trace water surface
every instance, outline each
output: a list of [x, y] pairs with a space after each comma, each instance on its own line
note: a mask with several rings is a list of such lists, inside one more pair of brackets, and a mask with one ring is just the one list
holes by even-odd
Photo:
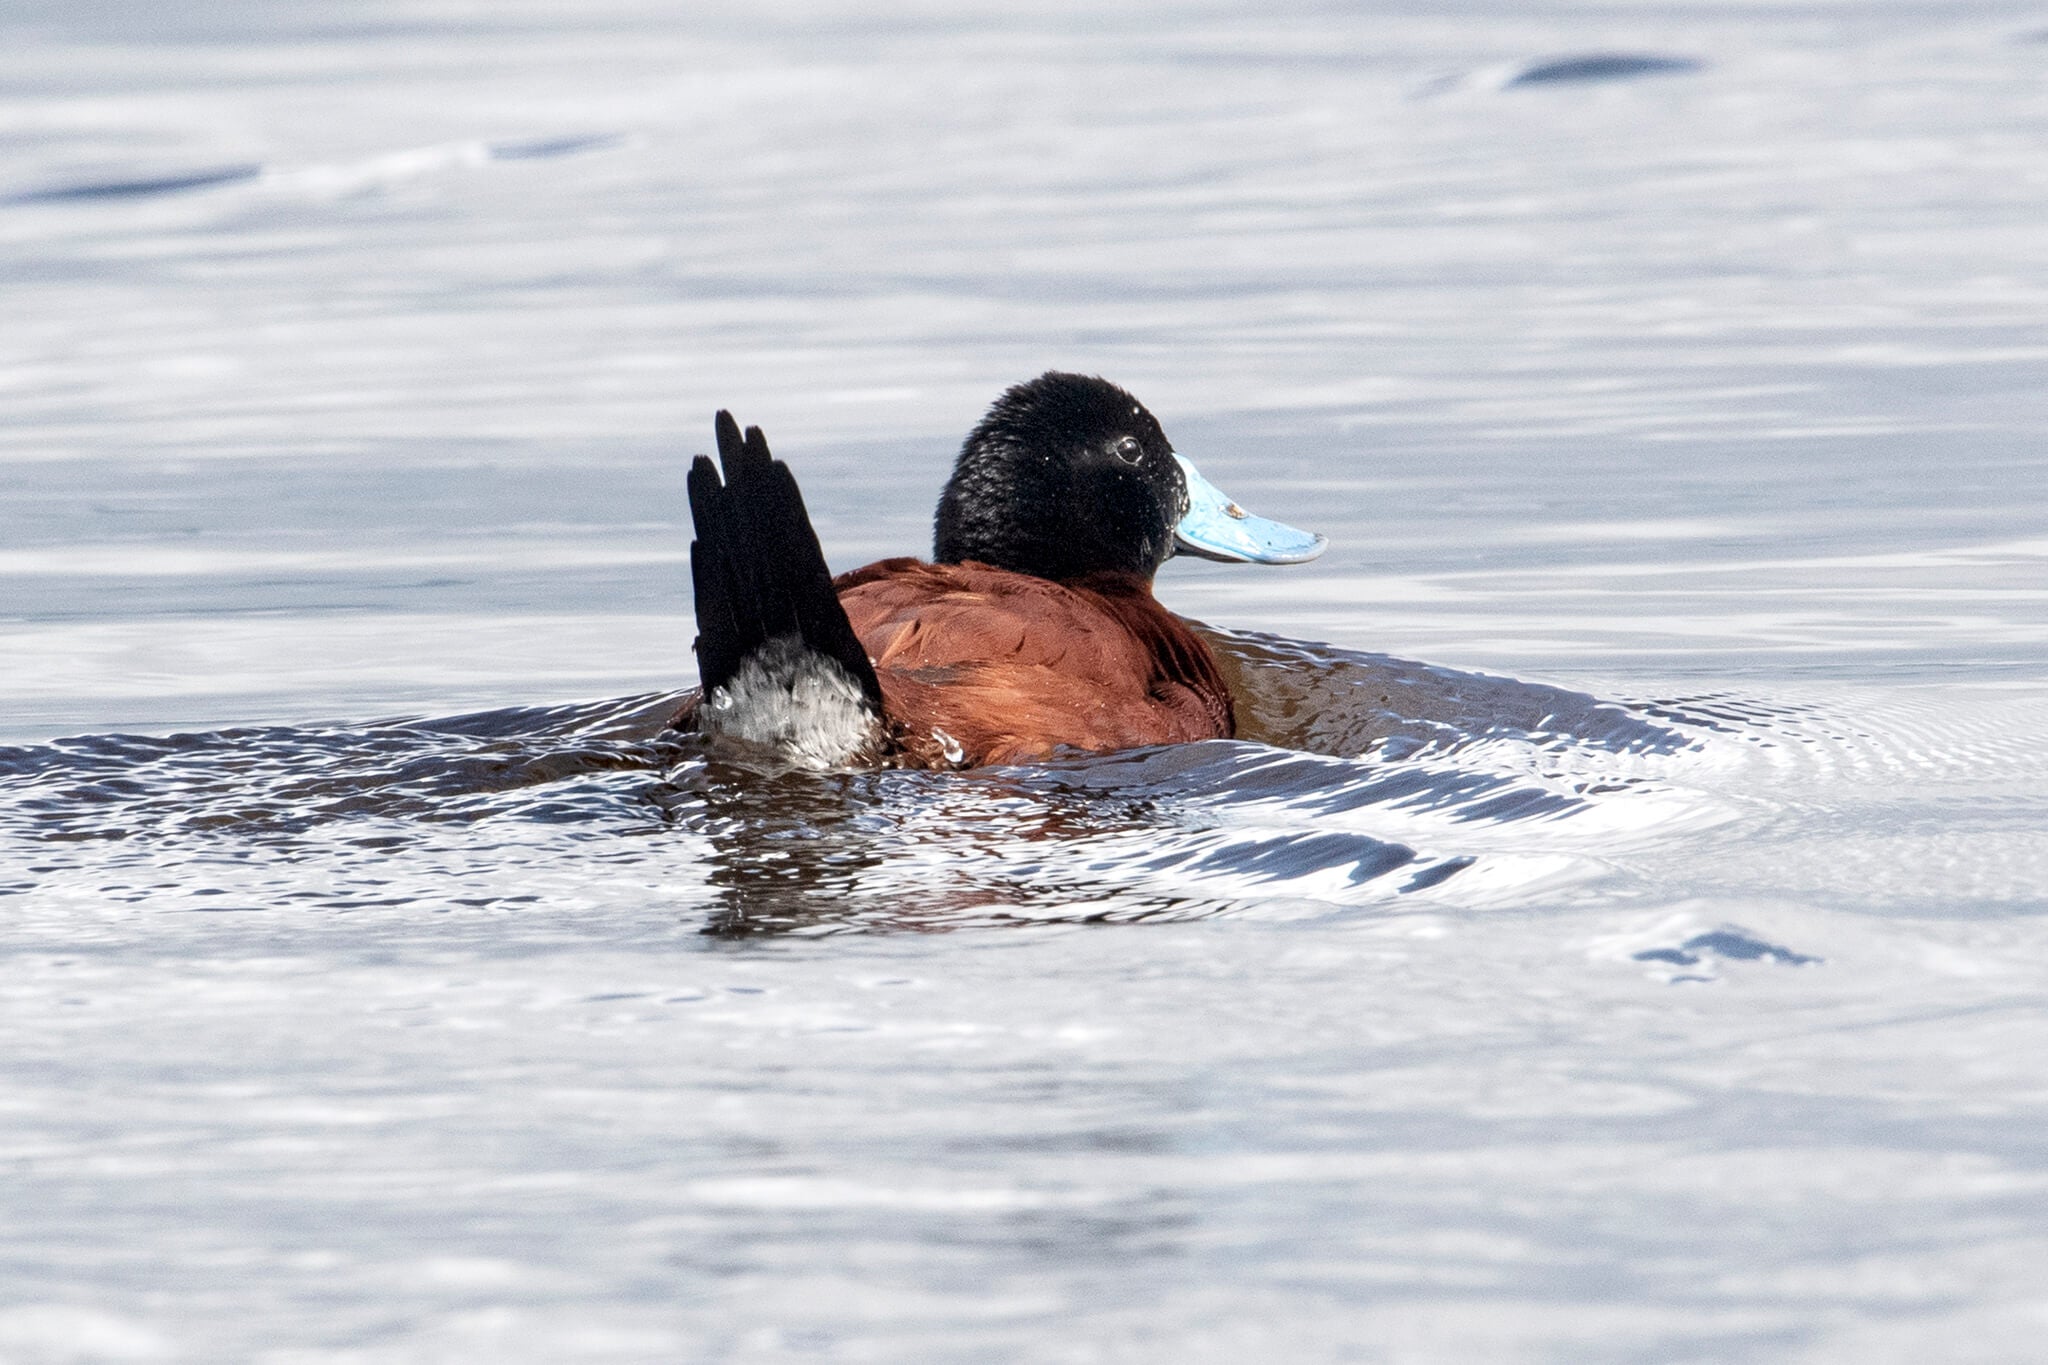
[[[899, 9], [340, 3], [309, 12], [217, 0], [189, 7], [15, 6], [0, 86], [0, 817], [0, 1359], [2030, 1360], [2048, 1315], [2045, 883], [2048, 879], [2048, 388], [2048, 105], [2039, 8], [2013, 4], [1535, 5]], [[836, 567], [920, 548], [956, 442], [1001, 387], [1052, 366], [1107, 374], [1144, 397], [1181, 450], [1248, 506], [1331, 536], [1326, 559], [1287, 571], [1172, 563], [1160, 594], [1209, 629], [1240, 694], [1239, 740], [968, 774], [763, 775], [708, 763], [660, 725], [692, 678], [681, 473], [719, 406], [761, 425], [799, 474]]]

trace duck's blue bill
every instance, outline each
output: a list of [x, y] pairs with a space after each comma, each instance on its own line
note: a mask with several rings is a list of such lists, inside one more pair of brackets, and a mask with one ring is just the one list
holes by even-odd
[[1250, 514], [1205, 479], [1189, 461], [1176, 455], [1187, 485], [1191, 507], [1175, 528], [1176, 552], [1219, 561], [1283, 564], [1307, 562], [1324, 552], [1329, 541], [1323, 536]]

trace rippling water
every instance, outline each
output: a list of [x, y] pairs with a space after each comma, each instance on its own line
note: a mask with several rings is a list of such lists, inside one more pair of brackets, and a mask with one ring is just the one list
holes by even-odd
[[[0, 92], [0, 711], [0, 1360], [2033, 1360], [2048, 1319], [2048, 932], [2048, 385], [2048, 47], [2038, 6], [1859, 2], [1119, 9], [456, 5], [403, 0], [130, 8], [30, 1], [9, 11]], [[836, 567], [921, 547], [952, 448], [999, 389], [1050, 366], [1103, 372], [1142, 395], [1183, 451], [1248, 505], [1332, 536], [1327, 559], [1290, 571], [1170, 564], [1161, 596], [1208, 628], [1241, 700], [1239, 740], [966, 774], [769, 775], [711, 763], [659, 727], [692, 677], [680, 473], [720, 405], [762, 425], [802, 479]]]

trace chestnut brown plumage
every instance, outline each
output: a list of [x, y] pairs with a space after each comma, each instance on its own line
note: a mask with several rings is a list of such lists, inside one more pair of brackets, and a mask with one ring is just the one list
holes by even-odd
[[895, 748], [915, 766], [976, 766], [1050, 757], [1061, 750], [1104, 751], [1232, 736], [1233, 705], [1208, 647], [1153, 597], [1149, 581], [1129, 572], [1105, 571], [1059, 583], [978, 563], [932, 564], [901, 558], [885, 560], [835, 579], [840, 600], [876, 669]]

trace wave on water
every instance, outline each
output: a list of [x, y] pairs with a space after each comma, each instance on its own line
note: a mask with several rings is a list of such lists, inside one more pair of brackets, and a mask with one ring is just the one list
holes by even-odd
[[250, 181], [262, 176], [263, 167], [257, 162], [209, 168], [102, 178], [29, 190], [0, 198], [0, 203], [23, 204], [132, 199], [183, 193]]
[[254, 182], [264, 188], [325, 198], [342, 198], [429, 176], [498, 162], [550, 160], [613, 148], [627, 139], [616, 133], [581, 133], [489, 141], [469, 140], [383, 153], [351, 161], [297, 166], [253, 162], [201, 168], [174, 168], [79, 178], [0, 196], [0, 205], [30, 205], [133, 200], [183, 194]]
[[1696, 58], [1654, 53], [1599, 52], [1567, 55], [1532, 62], [1516, 71], [1505, 83], [1507, 87], [1608, 82], [1653, 76], [1692, 74], [1704, 69], [1705, 64]]
[[333, 727], [261, 727], [159, 737], [101, 734], [0, 751], [0, 834], [25, 853], [5, 894], [63, 885], [80, 895], [209, 909], [510, 907], [532, 903], [531, 885], [574, 877], [600, 847], [614, 889], [666, 886], [709, 933], [750, 934], [1189, 918], [1220, 914], [1313, 915], [1416, 904], [1511, 905], [1549, 888], [1610, 880], [1615, 848], [1728, 818], [1717, 802], [1670, 780], [1667, 765], [1753, 723], [1725, 703], [1607, 702], [1583, 693], [1265, 636], [1210, 632], [1240, 700], [1241, 738], [957, 774], [892, 771], [816, 774], [754, 771], [707, 759], [689, 739], [662, 731], [676, 695]]
[[1497, 92], [1539, 87], [1607, 85], [1649, 78], [1698, 74], [1708, 68], [1708, 62], [1696, 57], [1672, 53], [1613, 51], [1570, 53], [1513, 63], [1498, 63], [1475, 69], [1436, 76], [1422, 83], [1414, 92], [1422, 97], [1462, 90]]

